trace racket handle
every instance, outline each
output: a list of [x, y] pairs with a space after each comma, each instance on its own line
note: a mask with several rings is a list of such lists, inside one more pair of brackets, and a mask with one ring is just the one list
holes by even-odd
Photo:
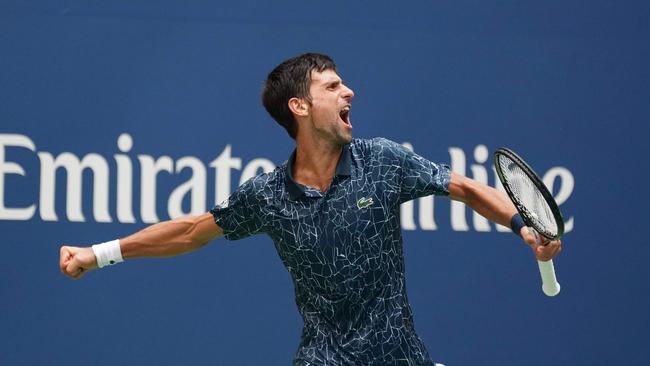
[[542, 281], [542, 290], [547, 296], [552, 297], [559, 293], [561, 288], [559, 283], [557, 281], [555, 272], [553, 262], [552, 260], [546, 261], [538, 261], [538, 265]]

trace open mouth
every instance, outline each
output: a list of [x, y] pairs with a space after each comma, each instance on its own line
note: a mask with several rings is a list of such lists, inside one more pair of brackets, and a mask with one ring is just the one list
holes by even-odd
[[351, 106], [346, 106], [340, 111], [339, 115], [341, 119], [346, 126], [350, 128], [352, 127], [351, 125], [350, 118], [349, 120], [350, 114]]

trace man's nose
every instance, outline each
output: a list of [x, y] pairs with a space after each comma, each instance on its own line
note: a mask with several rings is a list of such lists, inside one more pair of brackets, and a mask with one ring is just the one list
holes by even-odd
[[355, 96], [354, 91], [345, 85], [343, 85], [344, 89], [343, 96], [345, 98], [351, 99]]

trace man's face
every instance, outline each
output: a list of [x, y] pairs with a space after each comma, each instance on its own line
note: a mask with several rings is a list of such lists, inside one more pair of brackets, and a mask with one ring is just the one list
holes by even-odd
[[350, 122], [350, 116], [351, 102], [354, 95], [353, 91], [343, 84], [342, 80], [334, 70], [326, 70], [322, 72], [312, 71], [311, 76], [310, 92], [311, 98], [310, 114], [312, 126], [315, 132], [322, 137], [338, 145], [343, 145], [351, 142], [352, 138], [352, 126]]

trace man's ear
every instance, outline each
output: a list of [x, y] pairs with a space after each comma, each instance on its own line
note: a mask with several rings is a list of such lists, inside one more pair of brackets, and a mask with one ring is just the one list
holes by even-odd
[[306, 100], [305, 100], [301, 98], [293, 97], [288, 102], [288, 106], [291, 111], [297, 116], [299, 116], [303, 117], [308, 115], [309, 113], [309, 106]]

